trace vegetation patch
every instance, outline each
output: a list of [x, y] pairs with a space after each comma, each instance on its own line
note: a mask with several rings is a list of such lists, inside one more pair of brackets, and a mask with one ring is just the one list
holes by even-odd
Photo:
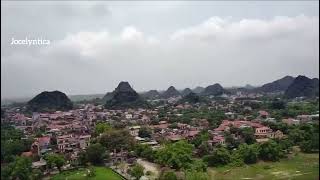
[[251, 165], [247, 165], [240, 167], [232, 168], [232, 171], [228, 171], [230, 167], [209, 168], [209, 172], [211, 179], [220, 180], [224, 179], [226, 180], [230, 179], [234, 179], [234, 177], [238, 177], [238, 179], [289, 179], [297, 180], [316, 179], [319, 177], [319, 154], [307, 154], [301, 153], [296, 156], [290, 159], [282, 159], [278, 162], [259, 162], [256, 164]]
[[[51, 178], [51, 180], [122, 180], [123, 178], [114, 172], [109, 168], [101, 167], [95, 167], [93, 168], [84, 168], [76, 170], [70, 171], [66, 171], [56, 175]], [[90, 172], [94, 170], [94, 173]]]

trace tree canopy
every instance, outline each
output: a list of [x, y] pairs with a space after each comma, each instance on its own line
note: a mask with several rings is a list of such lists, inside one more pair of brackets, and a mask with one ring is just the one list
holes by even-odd
[[171, 167], [175, 169], [185, 168], [188, 167], [189, 163], [193, 162], [192, 158], [192, 154], [193, 146], [184, 141], [179, 141], [177, 142], [172, 144], [168, 144], [163, 148], [158, 150], [157, 155], [156, 153], [157, 158], [157, 162], [161, 164], [161, 165], [165, 165]]

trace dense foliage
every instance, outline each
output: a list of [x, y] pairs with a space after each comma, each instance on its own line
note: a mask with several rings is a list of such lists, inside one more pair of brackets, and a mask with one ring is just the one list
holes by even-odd
[[1, 179], [15, 179], [26, 180], [30, 180], [31, 178], [31, 174], [32, 170], [31, 165], [32, 163], [31, 159], [23, 157], [16, 157], [13, 162], [9, 163], [8, 165], [3, 168], [1, 168]]
[[86, 152], [83, 158], [86, 158], [87, 161], [93, 164], [98, 165], [96, 164], [101, 164], [105, 158], [107, 158], [106, 148], [101, 145], [102, 144], [97, 143], [95, 144], [91, 144], [86, 150]]
[[46, 162], [47, 160], [47, 165], [51, 168], [56, 167], [60, 170], [58, 171], [61, 171], [61, 167], [64, 165], [65, 161], [63, 156], [58, 154], [52, 153], [53, 154], [48, 154], [45, 156]]
[[14, 158], [14, 156], [19, 155], [23, 152], [28, 151], [29, 151], [33, 140], [32, 138], [24, 138], [23, 132], [20, 130], [14, 128], [14, 127], [6, 125], [7, 124], [1, 124], [1, 161], [7, 162], [11, 162]]
[[134, 140], [133, 138], [127, 130], [112, 130], [107, 132], [106, 132], [100, 136], [98, 142], [105, 147], [110, 151], [112, 152], [115, 150], [120, 151], [121, 149], [124, 150], [128, 150], [133, 148], [134, 144]]
[[192, 154], [193, 146], [184, 141], [180, 141], [175, 143], [165, 145], [165, 147], [158, 150], [156, 155], [157, 157], [157, 162], [162, 165], [165, 165], [171, 167], [175, 169], [186, 168], [190, 165], [189, 164], [193, 162], [192, 158]]
[[136, 164], [129, 170], [129, 174], [135, 178], [137, 180], [139, 180], [142, 175], [143, 177], [144, 173], [144, 167], [138, 164]]

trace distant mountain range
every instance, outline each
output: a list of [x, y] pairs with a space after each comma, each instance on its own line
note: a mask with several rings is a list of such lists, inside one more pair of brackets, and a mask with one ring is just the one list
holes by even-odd
[[104, 94], [85, 94], [83, 95], [71, 95], [67, 96], [69, 97], [71, 101], [76, 102], [90, 100], [98, 98], [100, 98], [104, 97]]
[[223, 94], [233, 94], [239, 91], [251, 93], [283, 93], [285, 98], [306, 97], [319, 97], [319, 79], [315, 78], [311, 79], [301, 75], [297, 77], [287, 76], [269, 83], [267, 83], [259, 87], [255, 87], [247, 84], [243, 87], [233, 88], [224, 88], [218, 83], [210, 85], [205, 88], [199, 86], [191, 90], [190, 88], [186, 88], [180, 92], [173, 86], [170, 86], [166, 91], [162, 92], [155, 90], [151, 90], [147, 92], [139, 94], [130, 86], [128, 82], [121, 82], [113, 92], [109, 92], [104, 95], [103, 94], [81, 95], [73, 95], [67, 96], [63, 93], [59, 91], [46, 92], [46, 91], [39, 94], [32, 99], [28, 98], [12, 99], [13, 100], [5, 99], [1, 99], [1, 105], [6, 104], [15, 103], [13, 102], [22, 103], [28, 101], [28, 107], [34, 110], [40, 111], [46, 109], [52, 109], [63, 110], [72, 108], [72, 104], [71, 100], [74, 102], [86, 100], [100, 99], [99, 101], [109, 107], [116, 107], [122, 104], [144, 104], [143, 99], [153, 99], [166, 98], [181, 96], [186, 96], [191, 93], [196, 94], [198, 96], [219, 96]]

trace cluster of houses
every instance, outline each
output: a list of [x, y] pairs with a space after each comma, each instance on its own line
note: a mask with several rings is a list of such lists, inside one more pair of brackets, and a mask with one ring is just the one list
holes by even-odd
[[[253, 128], [256, 140], [260, 143], [268, 141], [270, 139], [283, 138], [286, 136], [280, 131], [274, 131], [268, 127], [263, 125], [263, 121], [275, 121], [275, 119], [270, 117], [269, 113], [265, 111], [259, 111], [257, 117], [253, 120], [248, 120], [246, 116], [240, 115], [233, 110], [239, 105], [233, 101], [224, 104], [212, 102], [211, 106], [206, 108], [216, 110], [222, 110], [228, 120], [223, 120], [221, 124], [215, 129], [208, 129], [210, 123], [205, 119], [193, 118], [190, 124], [178, 123], [169, 123], [169, 118], [164, 118], [156, 124], [151, 122], [155, 119], [159, 119], [159, 113], [161, 106], [153, 109], [141, 109], [109, 110], [102, 107], [89, 104], [84, 105], [79, 108], [65, 112], [59, 111], [52, 113], [33, 113], [31, 117], [15, 111], [7, 111], [6, 115], [6, 119], [17, 128], [22, 130], [27, 137], [33, 135], [40, 133], [41, 135], [35, 139], [29, 151], [22, 154], [24, 156], [39, 156], [38, 161], [34, 162], [33, 166], [37, 168], [45, 166], [45, 162], [42, 157], [47, 153], [54, 152], [64, 154], [69, 164], [76, 163], [80, 152], [89, 146], [92, 132], [98, 122], [107, 122], [111, 124], [118, 123], [123, 123], [133, 137], [142, 144], [147, 144], [151, 146], [155, 149], [160, 147], [160, 142], [164, 140], [175, 142], [182, 139], [191, 140], [197, 136], [203, 130], [208, 130], [210, 137], [208, 143], [213, 146], [218, 144], [225, 145], [225, 132], [229, 132], [231, 127], [242, 128]], [[300, 115], [295, 118], [282, 119], [282, 122], [292, 125], [303, 123], [318, 122], [319, 118], [319, 114], [313, 115]], [[165, 115], [170, 115], [181, 116], [181, 110], [196, 108], [196, 105], [186, 104], [170, 105]], [[123, 161], [124, 157], [128, 157], [128, 152], [122, 151], [118, 152], [111, 152], [111, 156], [112, 162]], [[139, 130], [144, 126], [148, 127], [152, 133], [150, 138], [139, 137]], [[242, 138], [236, 134], [232, 134], [234, 138]], [[246, 106], [243, 109], [253, 110]]]
[[[225, 132], [229, 132], [231, 127], [242, 129], [240, 128], [253, 128], [255, 132], [254, 135], [256, 139], [257, 142], [265, 142], [269, 140], [269, 139], [278, 138], [280, 139], [284, 137], [283, 133], [280, 130], [274, 131], [268, 127], [263, 125], [259, 122], [255, 121], [237, 120], [229, 121], [231, 120], [223, 120], [219, 127], [210, 132], [212, 135], [212, 139], [208, 142], [212, 145], [219, 144], [224, 145], [226, 144], [224, 134]], [[233, 134], [235, 139], [242, 138], [238, 136], [237, 135]]]

